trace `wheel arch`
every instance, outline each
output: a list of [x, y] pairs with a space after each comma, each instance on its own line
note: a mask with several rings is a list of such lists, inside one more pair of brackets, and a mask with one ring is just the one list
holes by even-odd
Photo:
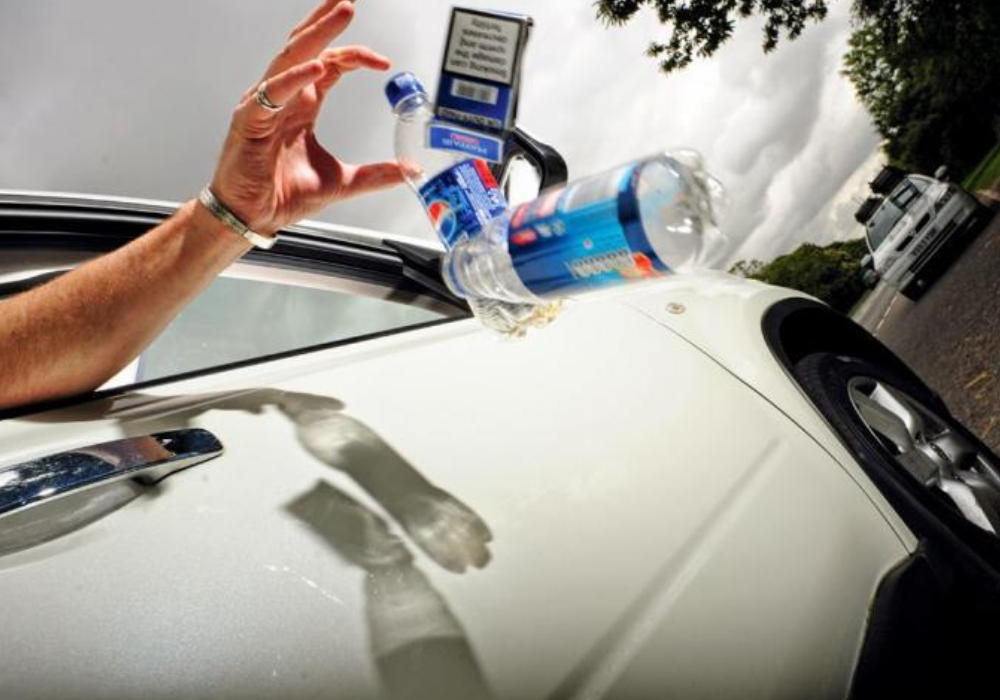
[[787, 298], [777, 302], [766, 311], [762, 320], [762, 330], [765, 341], [773, 354], [791, 376], [795, 365], [806, 356], [820, 351], [855, 357], [893, 368], [919, 384], [937, 396], [898, 356], [871, 334], [848, 317], [819, 302], [804, 298]]
[[[958, 526], [928, 494], [922, 494], [885, 462], [851, 444], [846, 432], [832, 422], [829, 403], [824, 406], [793, 369], [805, 358], [816, 353], [830, 353], [860, 359], [894, 372], [927, 390], [939, 403], [939, 409], [948, 412], [940, 398], [888, 348], [852, 320], [810, 299], [790, 298], [775, 303], [763, 316], [763, 335], [771, 351], [807, 397], [888, 504], [917, 539], [917, 546], [910, 556], [884, 576], [871, 601], [868, 623], [858, 657], [849, 697], [857, 699], [907, 695], [970, 697], [993, 679], [992, 664], [996, 629], [1000, 621], [1000, 546], [969, 526]], [[948, 670], [960, 666], [968, 670], [958, 675]]]

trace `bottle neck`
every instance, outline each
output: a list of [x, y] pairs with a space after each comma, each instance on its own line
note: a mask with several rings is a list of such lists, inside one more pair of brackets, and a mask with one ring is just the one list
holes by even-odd
[[429, 99], [426, 93], [419, 92], [403, 99], [394, 107], [393, 112], [398, 116], [402, 116], [415, 113], [429, 103]]

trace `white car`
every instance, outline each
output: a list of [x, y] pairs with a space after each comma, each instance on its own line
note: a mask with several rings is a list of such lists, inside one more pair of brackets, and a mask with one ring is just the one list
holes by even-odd
[[958, 185], [919, 175], [908, 175], [893, 189], [865, 223], [866, 238], [871, 256], [866, 262], [875, 270], [880, 278], [900, 290], [904, 296], [915, 300], [925, 291], [935, 273], [935, 264], [945, 257], [946, 248], [962, 241], [964, 235], [976, 229], [989, 214], [988, 210]]
[[[437, 279], [438, 250], [373, 233], [310, 224], [289, 230], [271, 251], [254, 251], [237, 264], [173, 324], [134, 366], [92, 396], [5, 412], [0, 432], [0, 699], [263, 698], [717, 698], [970, 697], [994, 677], [1000, 582], [1000, 481], [997, 458], [953, 419], [939, 398], [880, 343], [846, 318], [795, 292], [719, 274], [681, 276], [607, 292], [571, 305], [550, 327], [510, 341], [483, 329]], [[13, 294], [141, 233], [171, 211], [153, 203], [0, 192], [0, 294]]]

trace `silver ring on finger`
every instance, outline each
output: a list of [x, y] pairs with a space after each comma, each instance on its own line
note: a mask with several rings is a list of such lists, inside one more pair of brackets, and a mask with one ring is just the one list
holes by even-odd
[[259, 105], [268, 111], [273, 113], [279, 111], [284, 108], [284, 104], [276, 104], [267, 96], [266, 89], [267, 81], [265, 80], [260, 83], [256, 91], [256, 100]]

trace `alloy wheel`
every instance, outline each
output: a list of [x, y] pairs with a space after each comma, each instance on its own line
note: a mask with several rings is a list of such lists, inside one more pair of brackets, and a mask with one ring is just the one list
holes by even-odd
[[929, 407], [902, 390], [874, 377], [856, 376], [848, 381], [848, 394], [853, 408], [860, 420], [902, 468], [926, 487], [939, 492], [970, 522], [996, 536], [1000, 531], [1000, 466], [992, 455], [967, 438], [951, 417]]

